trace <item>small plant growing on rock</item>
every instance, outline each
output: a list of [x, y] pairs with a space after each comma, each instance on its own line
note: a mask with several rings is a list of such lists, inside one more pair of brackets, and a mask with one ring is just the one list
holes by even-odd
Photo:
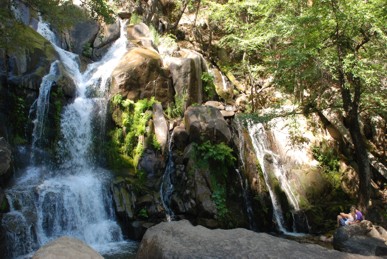
[[201, 78], [203, 82], [203, 89], [205, 93], [209, 99], [214, 99], [214, 98], [216, 95], [216, 93], [214, 81], [214, 76], [211, 74], [207, 72], [204, 72], [201, 77]]

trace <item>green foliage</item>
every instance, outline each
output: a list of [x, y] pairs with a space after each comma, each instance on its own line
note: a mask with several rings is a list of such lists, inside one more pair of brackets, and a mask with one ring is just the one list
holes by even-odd
[[93, 49], [90, 43], [87, 43], [83, 46], [82, 55], [86, 57], [91, 58], [92, 56]]
[[130, 24], [136, 25], [137, 24], [141, 23], [142, 21], [142, 16], [141, 16], [136, 13], [132, 13], [130, 20]]
[[161, 38], [159, 34], [155, 28], [153, 28], [155, 27], [151, 25], [150, 28], [150, 32], [153, 43], [157, 46], [159, 46], [161, 41]]
[[150, 143], [152, 147], [156, 150], [161, 151], [161, 144], [159, 143], [155, 134], [152, 134], [151, 138], [149, 138], [151, 141], [151, 143]]
[[216, 91], [214, 81], [214, 76], [211, 74], [207, 72], [203, 72], [201, 78], [203, 82], [203, 90], [210, 100], [214, 98], [216, 95]]
[[213, 144], [209, 141], [199, 144], [194, 143], [193, 146], [197, 152], [198, 156], [203, 162], [207, 163], [211, 166], [212, 172], [214, 172], [218, 178], [223, 180], [227, 178], [228, 167], [233, 166], [236, 159], [233, 155], [233, 150], [224, 143], [217, 144]]
[[312, 149], [313, 156], [320, 164], [323, 168], [325, 172], [332, 172], [337, 173], [339, 170], [339, 161], [337, 152], [325, 142], [322, 142], [320, 146], [314, 146]]
[[138, 213], [138, 217], [146, 219], [149, 217], [148, 212], [146, 208], [142, 208]]
[[184, 95], [180, 95], [176, 94], [174, 98], [174, 103], [169, 103], [167, 107], [166, 114], [169, 119], [178, 118], [183, 116], [184, 114], [184, 109], [185, 105], [188, 95], [185, 93], [182, 94]]
[[164, 34], [160, 39], [160, 45], [162, 45], [167, 48], [177, 48], [178, 46], [176, 42], [177, 39], [175, 35], [171, 34]]
[[[117, 122], [116, 128], [109, 132], [110, 140], [110, 145], [108, 145], [109, 152], [108, 160], [112, 168], [118, 170], [123, 167], [128, 167], [136, 170], [144, 150], [144, 145], [143, 141], [147, 137], [152, 140], [153, 147], [157, 147], [157, 145], [153, 140], [153, 134], [146, 132], [146, 128], [150, 119], [152, 116], [152, 106], [156, 101], [153, 97], [150, 99], [144, 99], [134, 102], [130, 100], [124, 99], [121, 95], [117, 94], [111, 98], [112, 109], [119, 109], [121, 113], [120, 122]], [[116, 154], [112, 154], [112, 152], [116, 152]]]
[[226, 200], [226, 190], [225, 186], [220, 185], [215, 182], [213, 182], [214, 189], [212, 194], [212, 198], [215, 204], [217, 209], [217, 213], [218, 219], [222, 222], [227, 222], [229, 211], [227, 207]]
[[321, 168], [323, 172], [323, 176], [330, 185], [332, 189], [331, 195], [333, 196], [337, 195], [342, 196], [343, 194], [340, 187], [341, 183], [341, 174], [339, 170], [340, 168], [339, 158], [337, 153], [333, 147], [329, 146], [326, 142], [322, 142], [320, 146], [313, 146], [312, 151], [313, 157], [318, 161]]

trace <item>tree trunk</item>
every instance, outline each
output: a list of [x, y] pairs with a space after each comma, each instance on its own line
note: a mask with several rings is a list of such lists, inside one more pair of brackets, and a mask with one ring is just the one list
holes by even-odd
[[[355, 77], [351, 72], [345, 72], [343, 59], [348, 52], [356, 52], [356, 49], [349, 47], [346, 41], [345, 35], [342, 35], [342, 31], [340, 27], [337, 0], [331, 0], [332, 9], [335, 15], [336, 23], [335, 41], [338, 61], [337, 67], [338, 77], [338, 81], [340, 88], [347, 124], [351, 137], [352, 141], [354, 145], [356, 161], [358, 165], [357, 173], [359, 177], [359, 206], [365, 213], [369, 203], [370, 196], [371, 170], [366, 145], [360, 128], [359, 115], [359, 109], [362, 84], [359, 78]], [[346, 85], [347, 82], [350, 86]]]
[[350, 112], [348, 118], [348, 122], [349, 130], [353, 144], [354, 144], [356, 159], [358, 165], [359, 187], [359, 204], [362, 210], [366, 211], [369, 202], [370, 196], [371, 169], [366, 146], [360, 128], [359, 120], [357, 112]]

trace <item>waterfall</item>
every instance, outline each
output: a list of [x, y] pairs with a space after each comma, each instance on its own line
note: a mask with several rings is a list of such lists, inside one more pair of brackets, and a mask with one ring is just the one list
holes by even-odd
[[172, 181], [172, 176], [175, 171], [175, 166], [173, 161], [172, 150], [172, 146], [173, 132], [169, 139], [168, 152], [168, 159], [164, 174], [163, 173], [162, 182], [160, 188], [160, 195], [164, 209], [165, 209], [167, 221], [169, 222], [173, 219], [174, 215], [172, 210], [170, 206], [171, 201], [171, 197], [174, 190], [174, 187]]
[[[61, 63], [74, 82], [77, 87], [77, 96], [72, 103], [63, 108], [61, 119], [61, 131], [62, 137], [58, 145], [59, 164], [52, 165], [47, 163], [29, 166], [6, 192], [7, 198], [11, 208], [9, 213], [5, 214], [1, 222], [6, 231], [8, 248], [11, 257], [26, 256], [48, 242], [61, 236], [71, 236], [82, 240], [104, 255], [114, 254], [118, 250], [134, 251], [137, 244], [124, 240], [121, 230], [115, 219], [114, 211], [109, 187], [111, 176], [109, 172], [99, 167], [94, 153], [96, 142], [96, 133], [101, 131], [96, 128], [97, 120], [101, 126], [105, 118], [107, 102], [104, 97], [111, 73], [121, 58], [125, 54], [127, 41], [124, 31], [125, 25], [121, 23], [121, 36], [111, 47], [104, 57], [99, 61], [89, 65], [85, 72], [81, 73], [79, 69], [79, 58], [75, 55], [60, 48], [56, 44], [57, 40], [47, 24], [40, 22], [37, 30], [52, 43], [59, 55]], [[43, 80], [37, 104], [37, 120], [33, 131], [34, 143], [43, 136], [42, 131], [47, 109], [50, 88], [57, 75], [58, 60], [52, 64], [50, 72]]]
[[281, 189], [286, 195], [288, 201], [293, 211], [299, 211], [299, 206], [298, 201], [295, 195], [292, 191], [289, 182], [286, 177], [285, 171], [280, 163], [278, 155], [271, 151], [268, 137], [265, 129], [262, 123], [253, 124], [250, 120], [248, 124], [248, 132], [251, 139], [258, 160], [261, 166], [264, 179], [272, 201], [273, 207], [273, 215], [279, 231], [286, 234], [293, 234], [286, 230], [283, 211], [279, 200], [273, 188], [273, 181], [278, 181]]
[[[43, 137], [44, 131], [45, 121], [47, 117], [49, 106], [49, 100], [51, 88], [53, 84], [56, 80], [59, 74], [59, 70], [58, 66], [59, 62], [58, 59], [51, 64], [49, 74], [43, 77], [39, 90], [39, 95], [38, 97], [32, 106], [36, 113], [36, 117], [33, 121], [34, 127], [32, 135], [32, 147], [35, 148], [40, 145], [41, 140], [44, 136]], [[31, 109], [30, 112], [31, 114]]]
[[252, 210], [250, 193], [249, 192], [249, 188], [248, 184], [247, 179], [242, 180], [244, 179], [243, 178], [239, 170], [237, 169], [236, 168], [236, 172], [241, 185], [244, 202], [245, 207], [249, 222], [249, 228], [252, 230], [256, 231], [258, 230], [254, 220], [253, 210]]

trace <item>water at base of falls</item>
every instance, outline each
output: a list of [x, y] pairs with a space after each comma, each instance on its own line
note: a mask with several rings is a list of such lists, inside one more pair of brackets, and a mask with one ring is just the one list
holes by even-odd
[[9, 257], [22, 258], [29, 258], [38, 248], [52, 240], [62, 236], [69, 236], [82, 240], [103, 255], [114, 257], [119, 254], [134, 255], [138, 246], [137, 242], [124, 239], [119, 225], [114, 220], [114, 212], [109, 189], [110, 173], [101, 168], [80, 169], [81, 172], [52, 171], [46, 166], [32, 166], [25, 169], [22, 177], [15, 180], [14, 187], [6, 192], [7, 198], [10, 204], [11, 212], [4, 215], [2, 222], [7, 234], [7, 244], [10, 251]]

